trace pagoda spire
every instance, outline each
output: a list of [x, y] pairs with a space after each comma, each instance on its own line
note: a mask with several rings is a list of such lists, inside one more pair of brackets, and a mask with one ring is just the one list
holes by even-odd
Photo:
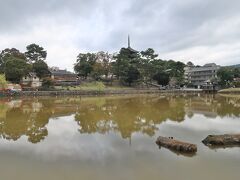
[[126, 49], [130, 50], [131, 53], [137, 53], [139, 52], [131, 48], [130, 39], [130, 35], [128, 35], [128, 48]]

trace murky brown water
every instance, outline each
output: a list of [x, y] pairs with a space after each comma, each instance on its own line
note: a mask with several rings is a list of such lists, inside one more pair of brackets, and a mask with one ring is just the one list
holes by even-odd
[[[206, 179], [231, 180], [239, 179], [240, 155], [240, 148], [210, 149], [202, 144], [201, 140], [210, 134], [235, 133], [240, 133], [240, 96], [229, 97], [213, 96], [174, 96], [143, 95], [137, 96], [90, 97], [38, 98], [31, 98], [14, 100], [6, 99], [0, 99], [0, 180], [12, 179], [35, 180], [59, 180], [100, 179], [105, 180], [109, 179], [120, 180], [125, 179], [148, 180], [162, 179], [166, 180], [170, 179], [185, 180], [191, 179], [198, 180]], [[198, 145], [198, 151], [195, 156], [189, 157], [177, 154], [163, 148], [159, 149], [155, 142], [159, 135], [175, 137]]]

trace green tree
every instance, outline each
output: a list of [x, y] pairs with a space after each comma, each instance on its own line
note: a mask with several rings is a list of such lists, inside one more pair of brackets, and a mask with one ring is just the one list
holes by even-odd
[[222, 67], [224, 68], [219, 69], [217, 73], [218, 79], [219, 79], [219, 83], [222, 87], [226, 87], [230, 86], [232, 81], [233, 81], [234, 78], [234, 74], [231, 68], [226, 67]]
[[234, 68], [233, 70], [233, 74], [234, 78], [240, 78], [240, 68]]
[[[112, 68], [111, 64], [113, 57], [112, 59], [112, 55], [109, 54], [102, 51], [99, 52], [95, 54], [95, 59], [96, 57], [94, 64], [92, 66], [93, 70], [92, 68], [91, 77], [92, 77], [97, 80], [102, 79], [105, 77], [106, 78], [107, 78], [109, 74], [112, 70], [111, 68]], [[108, 79], [103, 79], [105, 80], [107, 80]]]
[[[180, 85], [183, 84], [184, 76], [184, 70], [185, 64], [181, 62], [172, 60], [167, 61], [156, 58], [159, 57], [151, 47], [140, 53], [134, 50], [130, 47], [127, 48], [122, 48], [117, 55], [112, 58], [109, 54], [104, 52], [92, 53], [88, 53], [84, 54], [80, 53], [77, 58], [77, 61], [74, 66], [74, 70], [81, 76], [87, 78], [89, 75], [97, 80], [101, 79], [105, 75], [107, 78], [110, 72], [123, 82], [127, 83], [129, 85], [136, 81], [140, 82], [142, 81], [146, 82], [150, 81], [155, 80], [164, 85], [168, 84], [170, 79], [171, 79], [172, 84]], [[159, 75], [164, 76], [160, 77]]]
[[32, 63], [33, 63], [40, 60], [44, 61], [46, 59], [47, 55], [47, 51], [44, 50], [44, 48], [36, 44], [31, 44], [26, 47], [27, 51], [26, 53], [25, 51], [25, 55], [28, 61]]
[[100, 80], [102, 75], [104, 75], [104, 67], [102, 63], [100, 62], [95, 62], [94, 66], [93, 64], [93, 69], [91, 73], [91, 76], [96, 80]]
[[154, 71], [154, 66], [152, 62], [156, 61], [156, 59], [158, 56], [152, 48], [148, 48], [147, 50], [141, 52], [141, 66], [140, 71], [142, 75], [143, 79], [143, 81], [151, 81], [153, 77]]
[[128, 83], [129, 86], [131, 86], [131, 84], [139, 79], [140, 79], [140, 74], [139, 70], [135, 67], [133, 66], [129, 66], [125, 73], [126, 73], [125, 76], [122, 77], [124, 81], [124, 82]]
[[159, 55], [154, 53], [156, 52], [151, 48], [146, 49], [148, 50], [142, 51], [141, 52], [142, 57], [143, 57], [149, 61], [147, 62], [149, 62], [157, 58], [158, 56]]
[[0, 74], [0, 89], [2, 89], [6, 88], [7, 84], [6, 78], [4, 74]]
[[84, 54], [85, 53], [80, 53], [77, 57], [77, 62], [75, 63], [74, 68], [75, 72], [79, 74], [78, 75], [83, 77], [86, 78], [87, 78], [92, 71], [93, 71], [93, 67], [96, 61], [96, 54], [92, 53], [88, 53]]
[[128, 83], [130, 85], [135, 81], [141, 78], [140, 69], [140, 61], [141, 61], [139, 53], [128, 48], [122, 48], [117, 56], [115, 57], [116, 61], [112, 64], [113, 66], [113, 73], [121, 80]]
[[114, 62], [112, 62], [113, 71], [114, 75], [116, 75], [119, 80], [125, 73], [126, 69], [129, 65], [129, 63], [126, 56], [125, 55], [125, 54], [120, 51], [120, 53], [115, 56], [116, 61]]
[[96, 56], [96, 61], [101, 64], [102, 72], [104, 76], [105, 74], [105, 77], [108, 77], [109, 74], [112, 70], [112, 64], [111, 62], [113, 61], [113, 57], [112, 55], [102, 51], [101, 51], [97, 53]]
[[163, 85], [164, 86], [168, 85], [168, 84], [170, 80], [169, 74], [163, 71], [161, 71], [157, 72], [154, 76], [153, 79], [157, 81], [159, 85]]
[[39, 60], [35, 62], [34, 62], [32, 66], [33, 70], [39, 78], [42, 78], [50, 75], [50, 71], [49, 71], [47, 63], [46, 64], [43, 60]]
[[171, 79], [175, 79], [176, 81], [175, 85], [182, 85], [184, 82], [184, 70], [185, 64], [181, 62], [177, 61], [177, 62], [173, 60], [168, 60], [170, 61], [166, 61], [164, 67], [165, 71], [168, 72], [169, 76]]
[[26, 59], [25, 55], [18, 50], [19, 49], [13, 48], [7, 48], [3, 50], [2, 50], [0, 54], [0, 73], [5, 73], [5, 67], [6, 61], [9, 57], [13, 56], [11, 57], [15, 57], [21, 59]]
[[32, 66], [25, 61], [27, 60], [22, 59], [12, 56], [11, 56], [7, 58], [5, 66], [5, 71], [6, 79], [14, 83], [19, 83], [22, 77], [28, 74], [31, 70]]

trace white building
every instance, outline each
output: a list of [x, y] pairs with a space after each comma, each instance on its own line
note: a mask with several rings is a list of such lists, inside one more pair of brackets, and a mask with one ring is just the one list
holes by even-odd
[[22, 86], [25, 87], [34, 88], [38, 88], [42, 86], [42, 82], [39, 77], [37, 77], [36, 73], [32, 72], [22, 78], [21, 83]]
[[185, 82], [194, 86], [199, 87], [203, 86], [207, 83], [212, 81], [213, 80], [217, 78], [217, 72], [220, 68], [220, 66], [219, 66], [214, 63], [208, 63], [210, 64], [206, 64], [203, 66], [186, 66], [184, 70], [185, 70], [184, 74], [185, 78]]

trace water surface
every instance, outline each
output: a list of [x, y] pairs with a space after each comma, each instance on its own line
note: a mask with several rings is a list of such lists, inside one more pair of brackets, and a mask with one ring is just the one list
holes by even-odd
[[[140, 179], [176, 179], [180, 180], [193, 179], [197, 180], [208, 179], [239, 179], [240, 151], [238, 147], [222, 149], [210, 149], [202, 144], [201, 140], [210, 134], [240, 133], [240, 97], [207, 95], [191, 96], [181, 96], [142, 95], [138, 96], [81, 97], [32, 98], [16, 99], [0, 99], [0, 176], [2, 180], [15, 179], [34, 180], [42, 179], [57, 180], [69, 179], [73, 180], [86, 179]], [[198, 151], [195, 156], [190, 157], [175, 153], [163, 148], [159, 149], [155, 142], [159, 135], [166, 136], [172, 136], [198, 145]]]

